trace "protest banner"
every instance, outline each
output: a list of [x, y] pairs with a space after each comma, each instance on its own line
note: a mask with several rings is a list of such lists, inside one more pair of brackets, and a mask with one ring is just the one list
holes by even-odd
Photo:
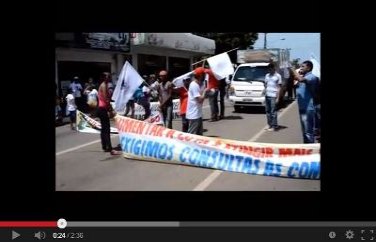
[[[97, 121], [91, 118], [87, 115], [77, 110], [76, 113], [76, 130], [80, 132], [87, 133], [98, 133], [99, 135], [101, 128], [101, 124]], [[118, 132], [117, 128], [111, 127], [110, 130], [111, 133], [113, 133], [117, 134]]]
[[313, 179], [320, 179], [320, 144], [282, 144], [262, 143], [239, 141], [194, 135], [125, 117], [119, 116], [115, 117], [116, 125], [119, 131], [120, 143], [123, 151], [124, 157], [128, 158], [177, 164], [182, 164], [250, 174], [254, 174], [268, 176]]

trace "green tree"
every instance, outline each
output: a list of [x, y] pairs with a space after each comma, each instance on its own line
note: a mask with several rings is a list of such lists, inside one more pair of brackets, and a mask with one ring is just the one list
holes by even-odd
[[[201, 36], [207, 38], [215, 40], [216, 47], [215, 54], [219, 54], [230, 50], [235, 48], [244, 49], [249, 49], [247, 48], [253, 49], [254, 44], [258, 38], [258, 33], [233, 32], [229, 33], [193, 33], [193, 34]], [[230, 58], [234, 63], [236, 60], [236, 51], [233, 51], [229, 53]]]
[[295, 58], [297, 59], [293, 59], [291, 62], [291, 65], [296, 69], [300, 67], [299, 62], [300, 62], [300, 58]]

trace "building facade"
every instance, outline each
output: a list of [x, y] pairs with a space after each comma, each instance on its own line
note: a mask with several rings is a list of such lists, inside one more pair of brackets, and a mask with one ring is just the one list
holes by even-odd
[[74, 76], [79, 76], [82, 85], [90, 78], [94, 78], [94, 82], [98, 82], [100, 73], [106, 71], [111, 73], [113, 83], [116, 84], [117, 78], [125, 61], [129, 61], [138, 72], [141, 75], [157, 74], [162, 69], [168, 70], [171, 78], [181, 75], [191, 70], [191, 64], [205, 56], [214, 54], [215, 48], [215, 41], [188, 33], [82, 33], [56, 33], [55, 64], [55, 73], [56, 93], [60, 96], [64, 96], [70, 83]]

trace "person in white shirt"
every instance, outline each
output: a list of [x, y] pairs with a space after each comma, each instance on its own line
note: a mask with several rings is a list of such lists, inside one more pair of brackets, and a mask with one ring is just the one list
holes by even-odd
[[69, 88], [68, 93], [67, 97], [66, 95], [66, 100], [67, 104], [66, 111], [67, 116], [71, 117], [70, 118], [70, 126], [72, 130], [75, 130], [76, 116], [76, 111], [77, 107], [75, 101], [75, 99], [72, 93], [73, 93], [72, 89]]
[[282, 81], [281, 75], [280, 74], [276, 72], [275, 67], [273, 63], [272, 63], [268, 65], [269, 71], [269, 72], [265, 77], [265, 93], [266, 91], [265, 100], [265, 107], [267, 119], [267, 124], [270, 126], [265, 130], [272, 131], [277, 131], [279, 127], [278, 125], [277, 118], [277, 106], [279, 98], [279, 93], [281, 89]]
[[94, 116], [94, 114], [98, 106], [98, 91], [92, 86], [91, 86], [87, 88], [87, 104], [89, 108], [88, 110], [90, 114], [90, 116]]
[[73, 97], [74, 95], [76, 105], [77, 105], [80, 110], [82, 109], [82, 93], [83, 89], [81, 83], [80, 85], [79, 79], [76, 75], [73, 79], [73, 80], [69, 86], [69, 87], [72, 91]]
[[203, 133], [203, 129], [202, 110], [203, 102], [205, 98], [205, 88], [204, 84], [205, 74], [205, 70], [202, 66], [194, 70], [194, 76], [189, 86], [188, 93], [188, 101], [187, 105], [186, 118], [189, 122], [188, 133], [200, 135], [204, 134]]

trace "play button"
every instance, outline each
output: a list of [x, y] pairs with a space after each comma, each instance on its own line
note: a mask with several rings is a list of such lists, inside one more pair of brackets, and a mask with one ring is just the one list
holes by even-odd
[[12, 230], [12, 240], [13, 240], [21, 236], [20, 234]]

